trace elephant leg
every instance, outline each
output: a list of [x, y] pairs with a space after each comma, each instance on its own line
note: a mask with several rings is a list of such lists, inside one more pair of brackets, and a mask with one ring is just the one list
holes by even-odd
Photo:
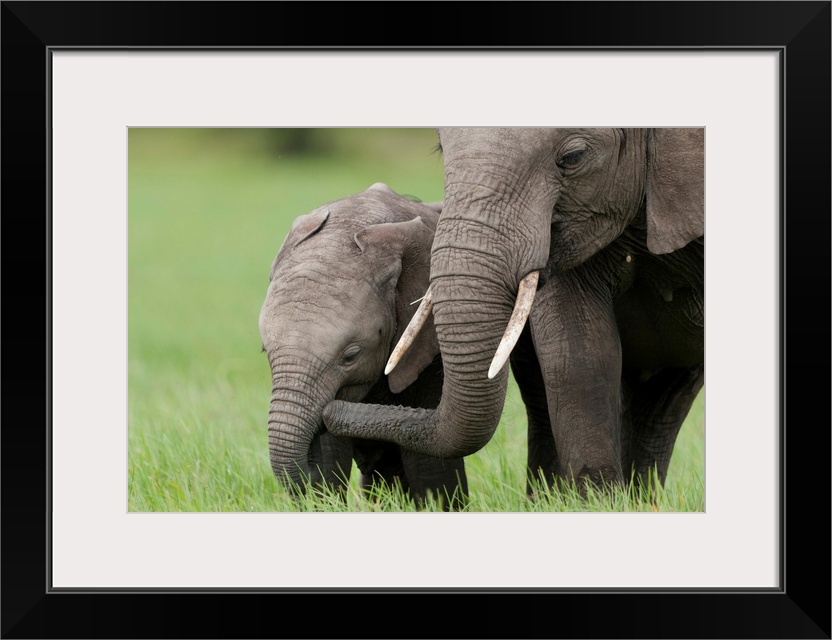
[[410, 488], [410, 494], [416, 501], [418, 506], [424, 503], [429, 492], [433, 494], [434, 498], [440, 503], [445, 511], [458, 511], [463, 509], [467, 503], [468, 491], [468, 485], [463, 458], [452, 458], [442, 459], [402, 449], [401, 456], [405, 474]]
[[575, 479], [583, 491], [585, 480], [598, 485], [624, 482], [620, 454], [620, 436], [622, 411], [621, 392], [621, 346], [609, 292], [602, 287], [598, 290], [592, 289], [593, 279], [587, 277], [586, 269], [578, 268], [567, 272], [553, 275], [538, 291], [530, 318], [532, 336], [545, 386], [553, 435], [559, 463], [559, 478]]
[[626, 413], [627, 430], [623, 461], [626, 469], [633, 470], [635, 479], [647, 487], [650, 474], [654, 474], [660, 484], [664, 485], [671, 456], [678, 433], [704, 383], [704, 365], [697, 365], [689, 367], [666, 368], [643, 382], [635, 376], [625, 376], [628, 397]]
[[310, 480], [313, 487], [334, 487], [344, 492], [348, 485], [352, 464], [353, 450], [351, 441], [347, 438], [340, 438], [325, 432], [315, 436], [312, 441], [308, 457], [310, 473]]
[[543, 481], [549, 490], [553, 487], [558, 470], [558, 459], [550, 419], [545, 386], [532, 340], [531, 331], [527, 323], [511, 355], [511, 369], [526, 408], [528, 429], [527, 472], [527, 481], [526, 485], [527, 495], [532, 496], [535, 490]]

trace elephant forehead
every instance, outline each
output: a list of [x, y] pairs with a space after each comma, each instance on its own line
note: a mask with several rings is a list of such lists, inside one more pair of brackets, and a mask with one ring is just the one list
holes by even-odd
[[386, 309], [377, 293], [369, 283], [361, 279], [345, 278], [313, 266], [309, 268], [294, 271], [289, 275], [275, 279], [270, 285], [260, 316], [261, 331], [274, 325], [290, 322], [298, 324], [308, 323], [311, 329], [317, 326], [335, 327], [342, 326], [348, 327], [373, 321], [378, 322], [381, 317], [392, 316], [392, 310]]
[[319, 309], [324, 309], [334, 306], [347, 309], [365, 304], [367, 300], [378, 296], [369, 282], [363, 278], [350, 276], [332, 267], [319, 263], [311, 263], [282, 274], [270, 283], [268, 297], [276, 304], [290, 304], [294, 305], [307, 304]]

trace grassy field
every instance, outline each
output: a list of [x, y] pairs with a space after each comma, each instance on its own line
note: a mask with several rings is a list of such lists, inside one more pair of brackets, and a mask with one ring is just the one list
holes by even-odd
[[[271, 263], [294, 218], [324, 203], [361, 191], [374, 182], [383, 181], [397, 192], [427, 201], [442, 199], [442, 164], [433, 130], [362, 129], [295, 131], [281, 137], [280, 131], [233, 129], [131, 129], [129, 133], [128, 310], [129, 511], [208, 512], [327, 510], [355, 511], [410, 510], [414, 507], [392, 491], [367, 500], [352, 487], [346, 504], [325, 495], [296, 506], [274, 479], [269, 462], [266, 427], [271, 376], [259, 337], [258, 316], [266, 291]], [[513, 379], [500, 426], [490, 444], [467, 460], [472, 511], [704, 511], [704, 397], [699, 397], [678, 438], [666, 486], [656, 506], [619, 496], [590, 496], [586, 502], [566, 493], [533, 503], [524, 498], [525, 412]]]

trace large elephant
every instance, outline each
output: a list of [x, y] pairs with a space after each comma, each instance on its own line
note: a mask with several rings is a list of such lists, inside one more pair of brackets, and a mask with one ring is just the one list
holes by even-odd
[[344, 486], [354, 458], [365, 489], [381, 478], [390, 486], [396, 480], [421, 503], [429, 491], [448, 508], [460, 508], [468, 491], [463, 459], [459, 456], [442, 459], [407, 450], [387, 442], [334, 437], [324, 431], [320, 412], [329, 401], [337, 399], [433, 408], [440, 403], [442, 364], [432, 325], [420, 334], [414, 349], [388, 377], [383, 371], [391, 349], [407, 325], [429, 285], [430, 248], [441, 204], [425, 204], [400, 197], [384, 184], [376, 183], [366, 191], [322, 206], [295, 220], [271, 267], [269, 288], [258, 320], [264, 349], [271, 367], [272, 387], [268, 424], [270, 459], [275, 476], [294, 490], [303, 492], [307, 478], [314, 485]]
[[476, 452], [490, 440], [499, 422], [508, 384], [504, 364], [516, 339], [521, 341], [522, 352], [512, 356], [512, 366], [528, 408], [544, 397], [549, 410], [530, 417], [528, 460], [531, 475], [544, 475], [550, 486], [558, 477], [598, 483], [628, 482], [632, 473], [645, 482], [653, 472], [663, 484], [678, 431], [704, 381], [704, 129], [698, 128], [664, 129], [438, 128], [445, 164], [445, 202], [432, 248], [429, 296], [444, 365], [443, 399], [434, 412], [333, 402], [324, 409], [324, 421], [331, 433], [384, 439], [432, 456], [464, 456]]

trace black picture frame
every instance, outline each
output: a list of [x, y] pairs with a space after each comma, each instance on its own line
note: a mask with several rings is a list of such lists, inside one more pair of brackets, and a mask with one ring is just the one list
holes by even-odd
[[[3, 391], [1, 443], [2, 574], [2, 638], [243, 638], [266, 637], [323, 638], [459, 637], [556, 638], [830, 638], [830, 229], [830, 2], [749, 2], [327, 3], [261, 2], [2, 2], [2, 201]], [[200, 49], [231, 48], [467, 49], [471, 50], [544, 48], [778, 50], [781, 75], [781, 291], [781, 535], [780, 588], [772, 590], [578, 590], [558, 593], [541, 590], [312, 590], [285, 593], [251, 590], [53, 592], [49, 577], [49, 467], [51, 291], [48, 286], [50, 207], [49, 87], [51, 51], [67, 47], [87, 49], [164, 48]], [[736, 462], [753, 474], [753, 460]]]

